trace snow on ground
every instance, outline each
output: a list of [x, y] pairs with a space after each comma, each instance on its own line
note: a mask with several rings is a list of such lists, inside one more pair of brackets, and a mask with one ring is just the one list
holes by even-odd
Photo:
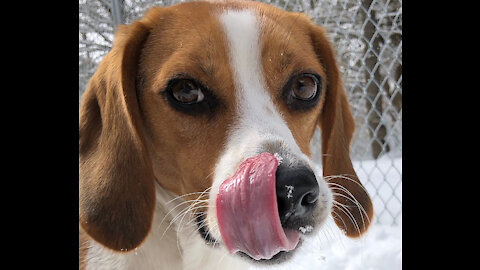
[[[373, 224], [362, 238], [358, 239], [350, 239], [340, 233], [330, 218], [326, 225], [325, 231], [321, 231], [312, 239], [305, 241], [291, 261], [279, 266], [268, 267], [267, 269], [284, 270], [366, 270], [402, 270], [402, 233], [401, 226], [394, 226], [377, 224]], [[253, 267], [249, 270], [259, 270], [263, 268]]]
[[355, 171], [370, 195], [372, 199], [373, 204], [376, 214], [377, 222], [383, 224], [392, 224], [394, 223], [401, 224], [402, 179], [402, 157], [395, 157], [384, 156], [377, 160], [354, 161], [353, 164]]
[[[402, 238], [401, 215], [401, 182], [402, 162], [401, 158], [393, 158], [385, 157], [375, 161], [354, 162], [355, 170], [367, 189], [373, 200], [375, 210], [383, 211], [385, 207], [383, 201], [387, 198], [395, 196], [399, 202], [395, 204], [389, 202], [388, 206], [390, 211], [400, 213], [396, 221], [401, 225], [384, 225], [393, 223], [389, 215], [384, 215], [371, 225], [367, 233], [358, 239], [350, 239], [343, 235], [334, 223], [333, 219], [329, 218], [327, 222], [314, 237], [307, 239], [290, 261], [280, 266], [272, 266], [267, 269], [284, 270], [310, 270], [314, 269], [325, 270], [402, 270]], [[253, 267], [249, 270], [266, 269], [257, 267]], [[394, 189], [381, 188], [390, 186]]]

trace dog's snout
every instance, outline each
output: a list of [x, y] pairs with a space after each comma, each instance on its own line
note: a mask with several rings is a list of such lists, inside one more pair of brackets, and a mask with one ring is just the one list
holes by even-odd
[[277, 168], [276, 175], [276, 185], [277, 205], [282, 226], [286, 227], [303, 225], [302, 222], [307, 219], [312, 213], [315, 207], [319, 194], [319, 186], [312, 170], [305, 166], [300, 166], [290, 167], [282, 164]]

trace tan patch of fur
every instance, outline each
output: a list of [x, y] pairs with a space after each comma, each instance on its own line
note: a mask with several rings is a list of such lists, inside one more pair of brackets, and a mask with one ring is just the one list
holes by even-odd
[[[212, 5], [198, 2], [179, 6], [174, 13], [170, 14], [167, 21], [158, 23], [164, 25], [168, 23], [168, 27], [159, 27], [153, 30], [145, 44], [141, 58], [139, 74], [144, 80], [139, 93], [142, 113], [149, 140], [155, 175], [157, 180], [161, 186], [179, 195], [203, 191], [211, 185], [211, 174], [226, 137], [228, 126], [233, 120], [235, 103], [234, 99], [232, 75], [229, 69], [228, 55], [225, 40], [219, 24], [215, 17], [216, 13]], [[220, 103], [214, 116], [202, 115], [195, 116], [187, 115], [172, 108], [160, 93], [165, 87], [167, 82], [176, 74], [182, 74], [194, 78], [212, 91]]]

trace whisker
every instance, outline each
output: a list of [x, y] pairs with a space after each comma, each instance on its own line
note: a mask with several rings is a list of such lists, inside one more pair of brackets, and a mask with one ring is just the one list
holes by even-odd
[[[363, 213], [359, 211], [361, 220], [362, 220], [363, 228], [365, 231], [366, 229], [366, 225], [365, 221], [363, 217]], [[351, 205], [347, 205], [339, 203], [340, 202], [336, 202], [333, 204], [341, 205], [345, 207], [346, 208], [351, 208]], [[366, 216], [366, 220], [367, 219], [369, 223], [367, 224], [371, 224], [370, 223], [368, 216]], [[353, 217], [353, 213], [352, 212], [348, 212], [352, 214]], [[359, 208], [358, 205], [357, 208]], [[337, 194], [340, 195], [342, 194]]]
[[[339, 178], [344, 180], [348, 180], [356, 184], [361, 188], [368, 194], [368, 192], [365, 188], [358, 179], [358, 181], [357, 182], [354, 178], [350, 178], [352, 177], [356, 177], [354, 175], [346, 174], [341, 174], [337, 175], [332, 175], [324, 176], [324, 178], [327, 182], [328, 181], [335, 178]], [[326, 183], [330, 183], [332, 182], [328, 182]], [[352, 176], [351, 177], [347, 177], [350, 176]]]
[[[338, 233], [338, 230], [334, 229], [339, 227], [335, 225], [335, 217], [331, 216], [332, 223], [328, 224], [329, 225], [328, 227], [332, 235], [333, 239], [333, 241], [337, 241], [341, 244], [344, 249], [345, 247], [343, 240], [345, 239], [342, 234]], [[345, 223], [339, 214], [334, 211], [332, 213], [337, 217], [339, 218], [336, 218], [341, 220], [345, 227], [346, 225]], [[332, 227], [333, 225], [333, 229]]]
[[[170, 215], [170, 213], [180, 206], [185, 204], [193, 202], [190, 206], [184, 209], [183, 209], [173, 217], [166, 229], [164, 231], [160, 239], [162, 239], [165, 234], [171, 226], [175, 220], [176, 221], [179, 218], [184, 214], [189, 211], [190, 207], [192, 207], [199, 203], [204, 202], [208, 202], [208, 200], [204, 200], [194, 199], [195, 200], [191, 200], [185, 201], [181, 203], [176, 206], [166, 214], [160, 223], [157, 227], [160, 227], [166, 218], [166, 217]], [[210, 207], [207, 205], [203, 206], [206, 207]]]
[[[208, 231], [206, 235], [206, 238], [209, 234], [210, 236], [210, 232], [213, 230], [218, 228], [218, 224], [214, 224], [216, 225], [211, 226]], [[213, 246], [214, 248], [216, 244], [221, 242], [215, 238], [212, 238], [216, 241], [213, 244]]]
[[[183, 205], [193, 202], [197, 201], [197, 199], [193, 199], [195, 200], [190, 200], [184, 201], [180, 203], [174, 207], [166, 214], [165, 215], [164, 217], [159, 224], [158, 227], [160, 227], [165, 219], [169, 216], [171, 212], [175, 210], [177, 208]], [[206, 199], [205, 201], [207, 201]]]
[[333, 187], [332, 190], [338, 189], [346, 192], [350, 197], [348, 197], [340, 193], [334, 192], [333, 191], [334, 196], [339, 196], [349, 200], [354, 203], [359, 210], [360, 216], [364, 225], [364, 229], [366, 229], [366, 225], [365, 221], [363, 217], [365, 215], [366, 218], [369, 224], [371, 223], [370, 219], [368, 216], [368, 215], [363, 207], [353, 195], [347, 190], [341, 189], [337, 187]]
[[200, 221], [195, 224], [198, 228], [199, 229], [201, 229], [207, 226], [207, 224], [206, 219], [204, 219]]
[[196, 202], [192, 204], [187, 208], [183, 210], [178, 214], [170, 221], [169, 226], [173, 224], [177, 219], [181, 218], [181, 220], [179, 223], [179, 229], [181, 225], [181, 223], [186, 215], [198, 209], [205, 208], [209, 206], [203, 205], [197, 206], [202, 202]]
[[202, 217], [207, 215], [207, 212], [206, 211], [202, 212], [196, 215], [197, 216], [188, 223], [185, 225], [190, 225], [193, 221], [195, 225], [200, 225], [198, 224], [202, 222], [206, 219], [202, 219], [204, 220], [197, 222], [199, 221], [196, 221], [197, 218]]
[[335, 208], [332, 208], [332, 214], [334, 214], [334, 215], [333, 219], [336, 220], [340, 220], [343, 224], [344, 227], [346, 227], [346, 224], [343, 219], [335, 210]]
[[171, 209], [168, 213], [164, 215], [163, 219], [162, 219], [157, 227], [158, 228], [162, 225], [164, 221], [170, 214], [172, 212], [177, 208], [185, 204], [187, 204], [191, 201], [186, 201], [182, 202], [177, 205]]
[[194, 192], [186, 194], [179, 196], [177, 196], [173, 199], [165, 203], [167, 204], [167, 205], [176, 200], [184, 197], [193, 195], [198, 194], [202, 194], [208, 191], [211, 191], [209, 190], [213, 187], [209, 187], [203, 191], [199, 192]]
[[[214, 206], [209, 206], [208, 203], [208, 200], [194, 200], [195, 202], [193, 203], [188, 207], [179, 213], [170, 223], [171, 224], [176, 221], [176, 219], [180, 217], [181, 214], [183, 216], [179, 224], [179, 228], [182, 228], [180, 227], [186, 214], [190, 212], [193, 213], [195, 210], [205, 208], [214, 208]], [[207, 204], [201, 205], [202, 203], [207, 203]], [[195, 217], [191, 219], [195, 221]], [[191, 222], [190, 220], [189, 224]]]
[[[201, 192], [196, 192], [183, 195], [173, 199], [170, 202], [179, 198], [187, 196], [192, 194], [196, 194], [200, 193], [200, 195], [196, 198], [198, 199], [189, 200], [182, 202], [169, 211], [162, 220], [159, 225], [160, 226], [168, 215], [175, 209], [181, 205], [183, 205], [186, 203], [194, 202], [196, 201], [200, 201], [200, 197], [201, 199], [207, 191], [208, 192], [212, 187], [210, 187]], [[208, 201], [208, 199], [204, 200], [201, 201]]]
[[363, 214], [365, 214], [365, 216], [369, 224], [371, 223], [371, 221], [362, 205], [360, 203], [350, 191], [344, 187], [338, 184], [334, 183], [328, 183], [336, 186], [334, 187], [328, 187], [333, 190], [337, 189], [343, 191], [352, 198], [350, 198], [342, 194], [335, 192], [334, 193], [334, 194], [345, 198], [349, 200], [354, 203], [357, 207], [359, 209], [363, 224], [364, 224], [364, 230], [365, 228], [365, 222], [363, 218]]
[[357, 222], [354, 218], [353, 214], [351, 214], [351, 213], [345, 205], [335, 202], [334, 203], [335, 206], [341, 206], [336, 208], [338, 209], [344, 213], [350, 220], [353, 224], [359, 235], [360, 235], [360, 230]]

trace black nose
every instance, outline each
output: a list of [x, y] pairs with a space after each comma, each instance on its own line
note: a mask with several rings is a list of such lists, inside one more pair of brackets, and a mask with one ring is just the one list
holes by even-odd
[[304, 166], [287, 167], [282, 164], [277, 168], [276, 175], [276, 186], [277, 204], [281, 223], [284, 228], [301, 226], [303, 221], [309, 218], [316, 204], [319, 193], [319, 187], [315, 176], [311, 169]]

